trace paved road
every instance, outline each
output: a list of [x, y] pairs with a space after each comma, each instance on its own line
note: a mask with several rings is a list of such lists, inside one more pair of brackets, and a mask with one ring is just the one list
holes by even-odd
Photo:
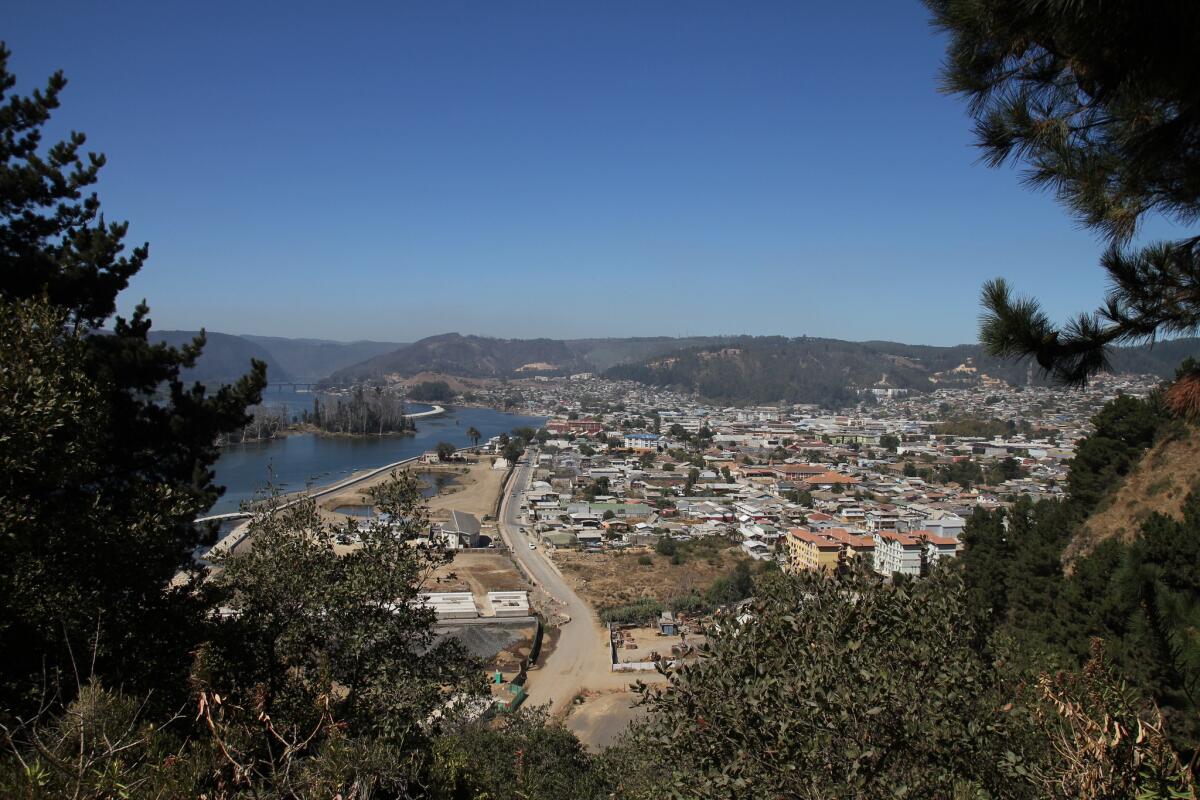
[[583, 688], [610, 688], [627, 685], [630, 681], [628, 677], [611, 673], [606, 635], [590, 607], [567, 583], [543, 553], [540, 546], [535, 550], [528, 547], [532, 539], [521, 532], [520, 494], [529, 486], [537, 452], [531, 449], [524, 464], [519, 465], [510, 482], [501, 507], [499, 529], [515, 558], [540, 587], [560, 604], [559, 610], [570, 617], [570, 621], [560, 626], [557, 642], [541, 667], [530, 672], [527, 687], [529, 702], [534, 705], [551, 703], [553, 712], [565, 711], [574, 697]]

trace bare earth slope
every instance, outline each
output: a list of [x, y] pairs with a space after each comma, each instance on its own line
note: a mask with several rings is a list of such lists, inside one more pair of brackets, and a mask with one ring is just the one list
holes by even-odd
[[1092, 551], [1101, 542], [1114, 536], [1128, 541], [1136, 537], [1142, 524], [1151, 513], [1157, 512], [1180, 518], [1182, 505], [1190, 491], [1200, 491], [1200, 430], [1188, 427], [1180, 435], [1166, 438], [1150, 448], [1108, 501], [1087, 520], [1065, 550], [1064, 559], [1069, 562]]

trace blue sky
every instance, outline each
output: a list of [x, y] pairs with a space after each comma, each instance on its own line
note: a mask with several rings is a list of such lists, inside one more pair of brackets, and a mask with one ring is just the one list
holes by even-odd
[[979, 284], [998, 274], [1039, 295], [1056, 318], [1095, 306], [1104, 290], [1095, 235], [1079, 229], [1048, 196], [1023, 189], [1014, 169], [990, 170], [977, 163], [962, 102], [935, 89], [943, 44], [918, 2], [800, 3], [545, 2], [329, 3], [47, 3], [9, 0], [3, 32], [22, 91], [61, 67], [70, 80], [55, 130], [79, 129], [110, 159], [99, 187], [109, 219], [130, 219], [132, 242], [150, 241], [152, 260], [126, 293], [124, 311], [146, 296], [157, 327], [341, 339], [410, 340], [450, 330], [511, 338], [752, 333], [949, 344], [975, 340]]

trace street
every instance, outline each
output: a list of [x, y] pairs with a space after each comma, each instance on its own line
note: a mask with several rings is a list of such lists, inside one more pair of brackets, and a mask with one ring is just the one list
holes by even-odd
[[[539, 668], [530, 672], [526, 687], [530, 704], [537, 705], [550, 703], [553, 713], [564, 714], [569, 710], [572, 699], [584, 688], [603, 690], [625, 688], [634, 681], [630, 676], [611, 672], [606, 630], [599, 623], [592, 608], [572, 589], [557, 570], [549, 562], [541, 547], [530, 549], [529, 544], [533, 539], [522, 532], [520, 518], [520, 495], [529, 485], [538, 452], [531, 448], [510, 481], [501, 507], [499, 528], [515, 559], [543, 590], [560, 604], [560, 611], [571, 618], [559, 628], [559, 637], [552, 651]], [[644, 680], [655, 675], [641, 675]]]

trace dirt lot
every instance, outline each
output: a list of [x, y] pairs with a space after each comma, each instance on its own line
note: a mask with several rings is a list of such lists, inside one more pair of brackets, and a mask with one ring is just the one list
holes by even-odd
[[575, 733], [583, 744], [595, 752], [613, 743], [626, 729], [631, 722], [643, 718], [649, 712], [643, 707], [634, 706], [640, 697], [631, 691], [611, 691], [606, 693], [584, 692], [581, 697], [584, 702], [573, 705], [570, 715], [566, 721], [566, 727]]
[[479, 608], [487, 608], [486, 596], [489, 591], [530, 590], [530, 585], [518, 571], [507, 554], [485, 550], [463, 550], [457, 552], [452, 563], [439, 569], [426, 585], [426, 591], [443, 592], [471, 591]]
[[653, 661], [660, 657], [670, 659], [674, 654], [672, 648], [676, 646], [698, 646], [705, 641], [702, 636], [695, 634], [685, 636], [677, 635], [660, 635], [657, 628], [626, 628], [621, 631], [622, 639], [617, 649], [617, 658], [622, 663], [631, 663]]
[[[491, 469], [491, 456], [468, 456], [467, 462], [443, 464], [413, 464], [411, 470], [418, 473], [445, 474], [454, 481], [443, 488], [426, 503], [434, 520], [447, 518], [451, 509], [473, 514], [480, 519], [493, 513], [505, 472]], [[340, 506], [369, 504], [367, 493], [369, 488], [388, 479], [388, 475], [384, 474], [355, 486], [351, 489], [322, 499], [320, 505], [323, 516], [334, 522], [344, 521], [345, 517], [332, 511]]]
[[[746, 558], [740, 549], [725, 542], [714, 541], [695, 544], [693, 552], [687, 553], [680, 564], [672, 564], [672, 558], [657, 554], [649, 547], [635, 548], [619, 553], [589, 553], [561, 550], [553, 552], [553, 559], [576, 590], [595, 608], [628, 603], [641, 598], [653, 598], [662, 602], [694, 590], [702, 592], [717, 578], [727, 574], [737, 562]], [[639, 558], [650, 558], [650, 565], [639, 564]]]

